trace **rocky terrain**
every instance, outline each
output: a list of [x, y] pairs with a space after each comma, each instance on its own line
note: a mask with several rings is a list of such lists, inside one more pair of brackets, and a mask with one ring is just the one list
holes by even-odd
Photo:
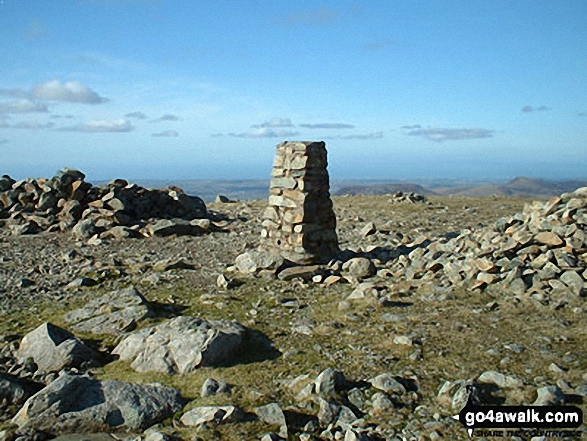
[[484, 403], [517, 404], [582, 404], [587, 396], [586, 322], [587, 300], [587, 189], [540, 201], [507, 197], [478, 198], [401, 195], [333, 197], [341, 254], [325, 265], [295, 266], [257, 251], [266, 201], [205, 204], [178, 189], [148, 190], [118, 179], [103, 187], [86, 184], [82, 175], [67, 170], [52, 179], [15, 182], [7, 177], [0, 180], [0, 379], [0, 440], [86, 439], [205, 440], [468, 440], [465, 429], [452, 418], [470, 397]]

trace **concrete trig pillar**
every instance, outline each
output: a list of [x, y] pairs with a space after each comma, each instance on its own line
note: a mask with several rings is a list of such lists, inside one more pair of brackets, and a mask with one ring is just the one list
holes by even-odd
[[336, 220], [329, 191], [329, 176], [327, 170], [327, 154], [324, 142], [292, 141], [278, 144], [274, 162], [270, 187], [269, 206], [263, 214], [263, 228], [260, 248], [281, 256], [291, 261], [302, 264], [308, 264], [326, 262], [339, 252], [336, 230]]

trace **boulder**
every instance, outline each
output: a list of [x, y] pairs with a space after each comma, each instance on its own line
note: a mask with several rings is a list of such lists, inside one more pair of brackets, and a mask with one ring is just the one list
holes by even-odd
[[376, 271], [376, 267], [370, 259], [363, 257], [356, 257], [351, 259], [344, 263], [342, 269], [347, 272], [352, 276], [358, 279], [362, 279], [370, 277], [374, 275]]
[[266, 251], [258, 250], [250, 250], [239, 255], [235, 260], [235, 265], [237, 270], [242, 273], [251, 274], [264, 270], [270, 270], [277, 271], [282, 267], [284, 260], [281, 256]]
[[79, 332], [90, 332], [96, 334], [111, 334], [115, 335], [121, 332], [126, 332], [134, 329], [139, 321], [155, 315], [150, 304], [134, 286], [129, 288], [113, 291], [97, 299], [90, 301], [82, 308], [74, 310], [69, 313], [65, 316], [65, 320], [72, 325], [73, 330]]
[[233, 406], [199, 406], [201, 407], [196, 407], [185, 413], [180, 419], [181, 423], [187, 426], [200, 426], [206, 423], [211, 423], [218, 424], [241, 421], [244, 417], [244, 412], [240, 408]]
[[207, 229], [202, 227], [199, 223], [192, 224], [190, 221], [181, 219], [162, 219], [153, 224], [148, 225], [148, 230], [151, 236], [187, 235], [201, 235], [207, 232]]
[[131, 367], [139, 372], [154, 371], [169, 373], [189, 373], [200, 367], [209, 366], [216, 366], [232, 362], [235, 355], [241, 349], [246, 329], [238, 323], [226, 320], [205, 320], [200, 318], [185, 316], [180, 316], [165, 322], [159, 325], [135, 332], [127, 337], [117, 345], [113, 352], [123, 360], [133, 360]]
[[43, 385], [32, 381], [9, 374], [0, 373], [0, 409], [1, 407], [1, 403], [5, 401], [6, 403], [18, 406], [21, 406], [28, 398], [36, 393], [44, 387]]
[[79, 367], [83, 365], [98, 365], [101, 358], [100, 354], [88, 346], [82, 341], [68, 331], [50, 323], [44, 323], [23, 337], [17, 352], [17, 358], [23, 362], [30, 358], [35, 362], [40, 370], [46, 372], [59, 371], [66, 367]]
[[28, 399], [12, 421], [22, 431], [30, 428], [53, 435], [69, 433], [96, 432], [103, 432], [119, 430], [143, 430], [164, 419], [181, 409], [184, 403], [179, 392], [175, 389], [159, 384], [142, 385], [111, 380], [100, 381], [87, 375], [64, 374]]

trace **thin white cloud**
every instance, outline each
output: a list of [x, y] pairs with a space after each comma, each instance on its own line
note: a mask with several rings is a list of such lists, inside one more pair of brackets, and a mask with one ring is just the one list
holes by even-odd
[[543, 106], [536, 107], [532, 107], [534, 106], [527, 105], [522, 108], [521, 111], [525, 113], [530, 113], [536, 111], [545, 111], [550, 110], [550, 107], [542, 105]]
[[147, 115], [142, 112], [138, 111], [134, 112], [133, 112], [125, 114], [124, 116], [128, 118], [142, 119], [146, 119], [147, 117]]
[[272, 128], [281, 127], [292, 127], [293, 125], [290, 118], [272, 118], [271, 120], [264, 122], [260, 124], [251, 126], [253, 128], [257, 128], [274, 127]]
[[37, 18], [33, 18], [30, 22], [24, 33], [24, 38], [27, 40], [32, 42], [40, 40], [48, 35], [48, 31], [47, 27], [44, 22]]
[[241, 138], [270, 138], [285, 137], [296, 136], [300, 133], [296, 131], [286, 130], [275, 130], [270, 128], [264, 127], [266, 128], [261, 128], [247, 132], [241, 133], [228, 133], [228, 136], [236, 137]]
[[127, 120], [123, 119], [117, 119], [119, 120], [107, 121], [102, 120], [98, 121], [91, 121], [73, 126], [69, 127], [60, 128], [59, 131], [68, 131], [92, 133], [98, 133], [111, 132], [115, 133], [120, 132], [130, 132], [136, 128]]
[[62, 83], [57, 80], [52, 80], [33, 87], [30, 93], [31, 97], [44, 100], [68, 102], [88, 104], [98, 104], [106, 102], [106, 98], [102, 97], [92, 90], [78, 81], [74, 81]]
[[355, 126], [350, 124], [340, 123], [318, 123], [316, 124], [299, 124], [300, 127], [312, 129], [350, 129], [355, 128]]
[[369, 52], [387, 48], [395, 44], [395, 42], [391, 39], [382, 39], [384, 40], [375, 41], [364, 45], [363, 48], [364, 51]]
[[178, 137], [179, 135], [179, 133], [177, 131], [173, 130], [167, 130], [162, 132], [156, 133], [152, 133], [152, 135], [150, 136], [157, 137]]
[[178, 121], [180, 120], [179, 116], [178, 116], [174, 114], [166, 114], [158, 118], [151, 120], [151, 122], [170, 121]]
[[405, 125], [400, 127], [403, 129], [407, 129], [411, 130], [420, 129], [423, 127], [419, 124], [415, 124], [413, 125]]
[[23, 129], [35, 130], [42, 129], [48, 129], [53, 127], [56, 125], [52, 122], [43, 123], [36, 121], [23, 121], [12, 124], [7, 123], [3, 121], [4, 122], [0, 122], [0, 128]]
[[447, 141], [476, 139], [487, 138], [492, 138], [495, 131], [487, 129], [477, 128], [447, 129], [449, 128], [431, 128], [429, 129], [420, 129], [409, 132], [408, 135], [413, 136], [419, 136], [435, 142], [441, 143]]
[[0, 103], [0, 113], [27, 113], [48, 112], [47, 105], [43, 103], [35, 102], [25, 99], [17, 101]]
[[52, 114], [51, 113], [50, 118], [57, 119], [73, 119], [74, 117], [74, 115], [67, 114], [65, 115], [56, 114]]
[[325, 6], [321, 6], [318, 8], [296, 12], [283, 16], [280, 20], [276, 20], [280, 23], [284, 23], [292, 25], [323, 26], [330, 24], [337, 20], [341, 14], [341, 10], [329, 8]]
[[378, 132], [366, 134], [361, 134], [345, 135], [340, 137], [340, 139], [353, 140], [363, 140], [382, 139], [383, 137], [383, 133], [384, 132], [380, 131]]
[[22, 89], [15, 88], [11, 89], [8, 89], [0, 88], [0, 95], [7, 96], [14, 98], [26, 98], [29, 96], [28, 92]]

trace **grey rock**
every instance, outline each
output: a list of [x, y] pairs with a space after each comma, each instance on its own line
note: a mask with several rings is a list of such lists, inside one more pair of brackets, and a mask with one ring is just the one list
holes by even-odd
[[195, 225], [186, 220], [180, 219], [162, 219], [153, 224], [150, 224], [148, 228], [151, 235], [156, 236], [185, 235], [201, 235], [208, 231], [199, 225]]
[[221, 194], [217, 195], [214, 201], [216, 203], [234, 203], [237, 202], [223, 195], [219, 195]]
[[281, 408], [278, 403], [272, 403], [255, 408], [255, 412], [259, 419], [264, 422], [268, 424], [275, 425], [280, 427], [280, 435], [287, 437], [287, 425], [285, 416]]
[[79, 239], [87, 239], [96, 233], [96, 227], [94, 221], [90, 219], [85, 219], [79, 221], [72, 229], [72, 233]]
[[386, 412], [393, 408], [393, 403], [386, 394], [380, 392], [376, 392], [371, 398], [372, 408], [372, 412], [377, 413]]
[[178, 390], [158, 384], [142, 385], [110, 380], [101, 381], [87, 375], [77, 376], [69, 374], [64, 374], [29, 399], [11, 421], [21, 429], [31, 428], [51, 434], [90, 432], [105, 432], [123, 429], [130, 430], [142, 430], [170, 416], [184, 405]]
[[533, 405], [540, 406], [545, 406], [560, 405], [564, 404], [565, 400], [565, 396], [561, 389], [557, 386], [546, 386], [537, 389], [537, 397]]
[[18, 360], [25, 361], [28, 357], [32, 358], [40, 370], [46, 372], [58, 371], [66, 367], [79, 367], [83, 365], [98, 365], [101, 358], [100, 354], [98, 353], [68, 331], [58, 327], [50, 323], [44, 323], [23, 337], [17, 353]]
[[339, 371], [333, 369], [329, 367], [320, 373], [314, 382], [315, 388], [315, 392], [320, 395], [328, 397], [334, 396], [344, 387], [346, 380], [343, 373]]
[[281, 256], [266, 251], [256, 250], [250, 250], [239, 255], [235, 260], [235, 265], [237, 270], [242, 273], [248, 274], [252, 274], [262, 270], [273, 270], [277, 271], [283, 264], [284, 260]]
[[232, 386], [227, 383], [222, 381], [218, 381], [212, 378], [207, 378], [204, 382], [201, 389], [201, 396], [204, 397], [215, 395], [221, 393], [228, 393], [232, 390]]
[[493, 384], [501, 388], [519, 388], [523, 387], [523, 381], [513, 376], [505, 375], [501, 373], [494, 371], [486, 371], [481, 374], [478, 378], [478, 383]]
[[8, 403], [15, 405], [21, 406], [28, 398], [36, 393], [44, 387], [43, 385], [38, 383], [9, 374], [0, 373], [0, 404], [4, 399]]
[[134, 332], [118, 344], [112, 352], [123, 360], [133, 360], [131, 367], [139, 372], [154, 371], [169, 373], [189, 373], [200, 367], [209, 366], [215, 366], [233, 361], [233, 357], [241, 348], [246, 328], [235, 322], [224, 320], [206, 320], [194, 317], [180, 316], [153, 327]]
[[199, 426], [208, 423], [220, 424], [224, 423], [237, 422], [243, 419], [244, 413], [240, 408], [233, 406], [202, 406], [194, 408], [182, 415], [180, 419], [181, 423], [187, 426]]
[[65, 320], [73, 325], [72, 329], [79, 332], [91, 332], [95, 334], [116, 334], [129, 331], [133, 329], [139, 321], [155, 315], [153, 310], [150, 304], [135, 287], [131, 287], [111, 292], [97, 299], [88, 302], [85, 307], [78, 309], [72, 311], [65, 316]]
[[342, 269], [347, 272], [352, 276], [358, 279], [362, 279], [367, 278], [373, 276], [376, 272], [376, 267], [370, 259], [363, 257], [356, 257], [351, 259], [344, 263]]
[[369, 381], [373, 387], [387, 393], [403, 394], [406, 393], [405, 387], [392, 375], [388, 373], [384, 373], [377, 376], [373, 378]]

